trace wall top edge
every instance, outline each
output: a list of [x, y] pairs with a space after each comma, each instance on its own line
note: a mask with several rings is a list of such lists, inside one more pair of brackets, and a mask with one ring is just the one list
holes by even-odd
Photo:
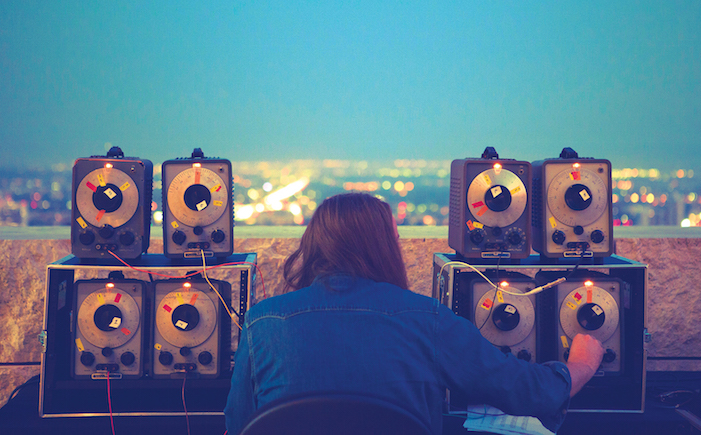
[[[639, 227], [614, 227], [614, 238], [701, 238], [701, 227], [694, 227], [684, 228], [673, 226], [643, 226]], [[0, 226], [0, 240], [70, 240], [70, 227], [66, 226], [56, 227], [28, 227]], [[234, 237], [238, 239], [265, 238], [300, 238], [305, 230], [305, 226], [237, 226], [234, 230]], [[400, 237], [410, 239], [448, 239], [448, 226], [399, 226]], [[162, 239], [162, 227], [151, 227], [151, 239]]]

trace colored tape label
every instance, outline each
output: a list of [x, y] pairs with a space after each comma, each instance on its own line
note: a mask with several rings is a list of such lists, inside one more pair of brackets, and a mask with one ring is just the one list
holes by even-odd
[[561, 339], [562, 344], [565, 349], [569, 348], [568, 339], [567, 341], [567, 336], [564, 335], [560, 337]]
[[502, 291], [497, 291], [496, 293], [497, 299], [499, 303], [503, 303], [504, 302], [503, 295]]
[[129, 182], [125, 182], [121, 187], [120, 185], [120, 190], [123, 191], [124, 191], [130, 187], [130, 183]]
[[76, 338], [75, 341], [77, 349], [81, 352], [84, 351], [84, 347], [81, 339], [80, 338]]
[[85, 229], [87, 226], [87, 224], [82, 217], [79, 216], [76, 220], [81, 227], [81, 228]]

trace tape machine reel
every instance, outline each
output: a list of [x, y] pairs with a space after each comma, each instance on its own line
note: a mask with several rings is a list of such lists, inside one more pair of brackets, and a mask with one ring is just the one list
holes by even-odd
[[574, 151], [566, 148], [561, 155], [568, 158], [550, 159], [533, 163], [535, 193], [533, 212], [534, 237], [533, 244], [534, 249], [549, 258], [588, 256], [600, 257], [613, 254], [613, 231], [611, 166], [609, 160], [597, 159], [580, 159]]
[[474, 324], [479, 328], [483, 337], [503, 351], [512, 353], [521, 359], [528, 361], [536, 361], [536, 331], [535, 296], [516, 296], [504, 292], [523, 293], [535, 287], [526, 282], [503, 281], [497, 289], [485, 282], [478, 282], [473, 285], [474, 317]]
[[470, 159], [454, 160], [451, 165], [451, 178], [449, 226], [449, 245], [460, 255], [467, 258], [526, 258], [530, 253], [530, 239], [531, 221], [529, 192], [530, 188], [531, 167], [529, 162], [500, 159], [493, 148], [487, 148], [480, 159]]
[[[177, 377], [179, 373], [188, 372], [196, 373], [199, 377], [217, 377], [220, 373], [222, 358], [228, 358], [228, 350], [220, 345], [222, 334], [228, 334], [229, 329], [223, 328], [222, 324], [218, 298], [206, 282], [198, 282], [179, 280], [157, 281], [155, 285], [154, 322], [153, 371], [154, 377]], [[228, 290], [220, 281], [211, 280], [223, 297]]]
[[606, 281], [587, 281], [567, 282], [558, 285], [559, 328], [559, 360], [565, 362], [569, 354], [569, 347], [574, 337], [578, 334], [588, 334], [599, 340], [605, 349], [605, 353], [601, 368], [604, 372], [615, 373], [620, 372], [622, 351], [621, 347], [620, 294], [621, 285], [618, 280]]
[[72, 375], [76, 378], [83, 378], [100, 376], [100, 372], [109, 372], [125, 378], [137, 378], [143, 375], [142, 349], [143, 345], [143, 301], [145, 284], [140, 281], [127, 280], [123, 281], [111, 280], [90, 280], [76, 282], [76, 325], [74, 332]]
[[164, 220], [163, 229], [165, 255], [170, 258], [199, 258], [203, 250], [206, 256], [226, 257], [233, 253], [233, 208], [231, 162], [227, 160], [205, 158], [201, 150], [197, 149], [192, 153], [192, 158], [171, 160], [162, 164]]
[[153, 167], [151, 161], [134, 158], [124, 158], [122, 151], [117, 147], [113, 147], [105, 157], [93, 157], [76, 160], [73, 170], [73, 201], [71, 227], [71, 242], [73, 254], [80, 258], [111, 258], [108, 251], [114, 252], [122, 258], [129, 259], [137, 258], [149, 249], [150, 233]]

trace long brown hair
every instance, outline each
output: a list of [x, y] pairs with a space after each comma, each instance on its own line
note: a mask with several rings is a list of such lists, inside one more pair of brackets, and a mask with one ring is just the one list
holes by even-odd
[[348, 193], [338, 195], [325, 199], [314, 213], [301, 239], [299, 248], [288, 257], [284, 265], [284, 277], [286, 284], [286, 290], [296, 290], [310, 285], [316, 278], [338, 273], [394, 284], [408, 290], [407, 275], [390, 206], [386, 202], [365, 193]]

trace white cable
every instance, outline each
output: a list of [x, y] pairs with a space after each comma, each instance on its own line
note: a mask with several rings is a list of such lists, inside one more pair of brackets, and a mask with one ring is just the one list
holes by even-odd
[[558, 278], [556, 280], [539, 287], [537, 287], [532, 290], [525, 293], [519, 293], [511, 292], [502, 288], [500, 288], [495, 284], [487, 277], [475, 267], [467, 263], [459, 261], [449, 261], [442, 266], [438, 275], [440, 279], [445, 268], [450, 265], [459, 265], [468, 267], [480, 275], [484, 279], [494, 288], [499, 288], [501, 292], [511, 295], [516, 296], [528, 296], [542, 292], [542, 291], [555, 286], [567, 280], [565, 277]]

